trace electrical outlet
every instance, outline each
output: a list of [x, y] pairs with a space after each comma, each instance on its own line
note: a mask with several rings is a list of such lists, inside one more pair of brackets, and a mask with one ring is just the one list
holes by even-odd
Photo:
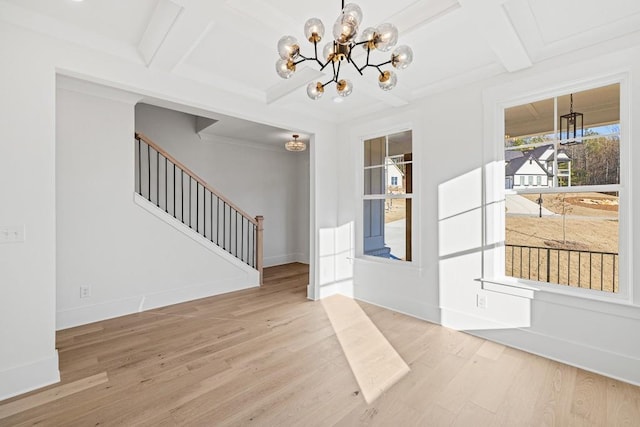
[[91, 295], [91, 290], [90, 286], [86, 285], [84, 286], [80, 286], [80, 298], [89, 298]]
[[482, 309], [486, 309], [487, 307], [487, 299], [486, 295], [477, 294], [477, 307]]
[[25, 241], [25, 225], [20, 225], [18, 226], [0, 226], [0, 243], [19, 243]]

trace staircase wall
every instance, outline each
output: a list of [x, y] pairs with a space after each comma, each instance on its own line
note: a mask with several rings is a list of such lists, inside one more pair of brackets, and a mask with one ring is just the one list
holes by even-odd
[[282, 145], [274, 146], [241, 140], [241, 129], [237, 138], [222, 138], [214, 135], [216, 124], [211, 125], [210, 134], [206, 130], [200, 135], [196, 133], [199, 128], [197, 116], [139, 102], [136, 106], [135, 130], [144, 134], [184, 164], [245, 211], [252, 214], [264, 216], [264, 266], [270, 266], [292, 262], [309, 263], [309, 150], [298, 153], [287, 152], [283, 147], [287, 134], [283, 135]]
[[[134, 203], [134, 104], [138, 99], [117, 91], [96, 95], [58, 87], [56, 103], [56, 232], [57, 330], [69, 327], [176, 303], [259, 285], [254, 269], [242, 267], [214, 253]], [[90, 286], [90, 297], [80, 298], [80, 286]]]

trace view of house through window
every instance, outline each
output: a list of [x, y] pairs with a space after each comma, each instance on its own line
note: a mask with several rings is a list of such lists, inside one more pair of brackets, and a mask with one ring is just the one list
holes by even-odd
[[619, 292], [619, 272], [618, 255], [619, 249], [620, 119], [620, 84], [612, 84], [607, 86], [534, 102], [505, 109], [505, 187], [506, 191], [505, 274], [514, 277], [580, 288], [594, 289], [609, 292]]
[[412, 232], [411, 228], [413, 187], [412, 176], [412, 131], [405, 131], [394, 134], [364, 141], [364, 181], [363, 214], [364, 239], [363, 248], [364, 254], [397, 260], [412, 261]]

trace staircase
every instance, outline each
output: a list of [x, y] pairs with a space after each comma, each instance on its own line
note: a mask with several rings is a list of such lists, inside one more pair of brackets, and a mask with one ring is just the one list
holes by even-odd
[[136, 192], [164, 212], [179, 221], [190, 229], [259, 272], [261, 285], [263, 273], [263, 216], [252, 217], [230, 201], [142, 133], [135, 133], [136, 171], [135, 184]]

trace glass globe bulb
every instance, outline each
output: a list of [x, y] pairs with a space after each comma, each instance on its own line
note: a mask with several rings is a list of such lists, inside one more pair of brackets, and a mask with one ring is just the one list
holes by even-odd
[[379, 76], [379, 87], [383, 90], [387, 91], [392, 89], [396, 86], [397, 82], [397, 78], [396, 74], [392, 71], [384, 71], [384, 73]]
[[352, 21], [357, 28], [361, 24], [363, 17], [363, 13], [361, 9], [358, 5], [353, 3], [349, 3], [343, 8], [342, 13], [346, 17]]
[[283, 59], [295, 59], [299, 54], [299, 47], [298, 42], [296, 38], [292, 36], [284, 36], [279, 39], [277, 47], [279, 55]]
[[325, 30], [324, 25], [320, 19], [316, 18], [311, 18], [306, 21], [304, 28], [304, 33], [306, 38], [311, 42], [316, 42], [316, 43], [320, 41], [324, 35]]
[[353, 86], [351, 81], [346, 79], [342, 79], [337, 82], [336, 86], [337, 92], [340, 96], [345, 97], [349, 96], [352, 92], [353, 90]]
[[358, 28], [352, 20], [346, 19], [342, 19], [344, 15], [341, 15], [336, 21], [333, 28], [333, 35], [336, 41], [340, 44], [348, 44], [356, 37]]
[[371, 49], [375, 48], [374, 41], [376, 33], [376, 29], [372, 27], [368, 27], [363, 30], [360, 37], [360, 42], [368, 42], [362, 44], [362, 48], [366, 50], [371, 48]]
[[388, 23], [383, 23], [376, 28], [376, 32], [377, 36], [375, 42], [375, 47], [382, 51], [387, 51], [396, 45], [398, 38], [398, 31], [396, 27], [392, 24]]
[[276, 61], [276, 71], [279, 76], [284, 79], [289, 79], [294, 73], [296, 69], [295, 64], [291, 60], [285, 59], [280, 59]]
[[317, 100], [322, 97], [322, 96], [324, 92], [324, 87], [323, 87], [321, 82], [311, 82], [307, 87], [307, 94], [311, 100]]
[[391, 61], [393, 66], [398, 69], [404, 69], [408, 67], [412, 63], [413, 59], [413, 54], [412, 49], [406, 45], [402, 45], [395, 48], [391, 56]]
[[333, 54], [335, 53], [334, 47], [334, 43], [335, 42], [331, 41], [324, 46], [322, 56], [327, 61], [331, 59]]

